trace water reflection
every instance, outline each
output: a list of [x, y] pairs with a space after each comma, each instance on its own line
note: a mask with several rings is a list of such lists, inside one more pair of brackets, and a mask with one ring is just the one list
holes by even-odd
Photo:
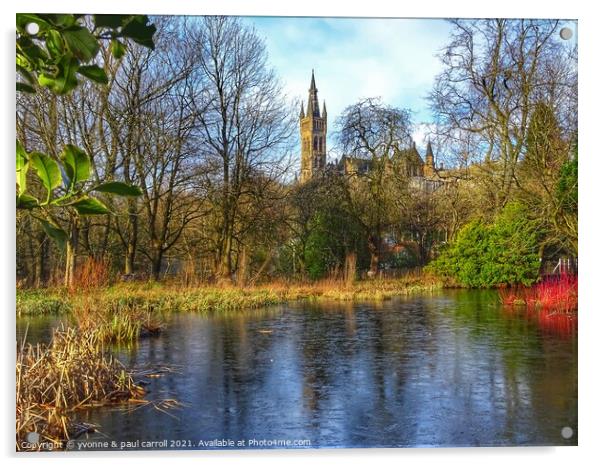
[[551, 445], [576, 444], [576, 436], [565, 441], [559, 433], [566, 425], [577, 431], [577, 344], [576, 324], [559, 334], [550, 330], [537, 319], [499, 307], [496, 296], [488, 292], [460, 291], [383, 303], [377, 307], [367, 304], [298, 304], [256, 312], [210, 317], [188, 314], [175, 314], [161, 337], [143, 340], [136, 348], [120, 351], [120, 359], [130, 366], [170, 366], [178, 372], [151, 381], [149, 399], [176, 398], [187, 407], [165, 414], [149, 406], [130, 410], [96, 410], [85, 413], [82, 418], [101, 425], [104, 437], [127, 441], [143, 440], [186, 439], [196, 447], [198, 440], [224, 439], [241, 440], [257, 439], [310, 440], [312, 447], [514, 445]]

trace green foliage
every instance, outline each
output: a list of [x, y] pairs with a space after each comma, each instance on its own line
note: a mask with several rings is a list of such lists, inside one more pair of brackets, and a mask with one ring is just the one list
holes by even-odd
[[79, 199], [71, 204], [76, 210], [80, 215], [96, 215], [105, 214], [109, 213], [107, 207], [101, 202], [97, 199], [89, 197], [83, 197]]
[[39, 201], [34, 197], [25, 193], [17, 195], [16, 205], [18, 209], [25, 209], [30, 210], [40, 206]]
[[556, 196], [562, 208], [569, 213], [577, 214], [578, 208], [578, 156], [577, 149], [575, 149], [574, 157], [563, 164], [561, 168], [558, 183], [556, 189]]
[[323, 218], [319, 216], [314, 220], [313, 228], [306, 242], [305, 257], [306, 270], [309, 277], [314, 280], [324, 277], [334, 262], [330, 249], [330, 236]]
[[27, 158], [27, 155], [23, 147], [19, 141], [17, 141], [16, 146], [16, 169], [17, 191], [18, 196], [24, 195], [27, 185], [27, 173], [29, 166], [29, 162]]
[[69, 313], [72, 309], [72, 301], [62, 293], [58, 291], [40, 290], [35, 290], [29, 289], [25, 290], [17, 289], [16, 296], [16, 308], [18, 316], [26, 316], [57, 315]]
[[313, 280], [323, 278], [331, 271], [337, 269], [341, 271], [344, 264], [347, 253], [355, 251], [358, 255], [358, 261], [361, 265], [365, 258], [365, 247], [366, 241], [363, 233], [357, 222], [344, 210], [334, 206], [319, 206], [319, 210], [315, 214], [310, 223], [310, 232], [305, 243], [304, 258], [307, 275]]
[[[93, 191], [124, 196], [136, 196], [141, 194], [140, 188], [118, 182], [109, 182], [90, 187], [86, 186], [90, 175], [90, 163], [89, 156], [80, 149], [72, 145], [66, 145], [62, 152], [60, 162], [55, 160], [48, 155], [37, 152], [27, 153], [17, 140], [16, 149], [17, 183], [17, 198], [16, 205], [18, 209], [31, 211], [40, 222], [44, 230], [62, 249], [68, 237], [67, 233], [61, 228], [53, 213], [53, 209], [69, 209], [74, 215], [100, 215], [109, 213], [108, 208], [99, 200], [88, 194]], [[38, 179], [46, 189], [46, 199], [41, 201], [26, 192], [27, 185], [26, 180], [29, 165], [34, 168]]]
[[418, 266], [420, 262], [415, 251], [412, 249], [407, 247], [399, 252], [392, 254], [389, 262], [392, 267], [397, 269], [412, 268]]
[[104, 84], [108, 84], [108, 79], [105, 72], [101, 68], [96, 65], [92, 65], [90, 66], [80, 66], [77, 72], [82, 75], [98, 83]]
[[[100, 41], [109, 39], [111, 52], [116, 60], [124, 56], [126, 45], [118, 39], [130, 39], [139, 44], [154, 49], [153, 36], [157, 28], [150, 23], [146, 15], [94, 15], [92, 31], [87, 27], [83, 15], [57, 14], [16, 14], [17, 31], [16, 52], [17, 71], [23, 80], [17, 83], [17, 90], [23, 92], [35, 92], [35, 85], [46, 87], [56, 94], [67, 94], [79, 85], [78, 74], [97, 83], [105, 84], [109, 81], [104, 70], [95, 64], [87, 64], [94, 60], [100, 49]], [[27, 26], [32, 23], [38, 26], [38, 31], [33, 35], [27, 30]]]
[[441, 275], [453, 278], [463, 285], [474, 287], [486, 287], [501, 284], [520, 284], [529, 285], [537, 280], [539, 269], [539, 246], [541, 233], [535, 222], [529, 219], [527, 210], [521, 203], [513, 202], [506, 205], [491, 225], [479, 220], [475, 220], [466, 225], [459, 233], [455, 241], [444, 248], [438, 258], [427, 266], [429, 270]]
[[64, 249], [66, 241], [68, 240], [68, 236], [66, 232], [54, 223], [50, 221], [44, 219], [40, 219], [41, 224], [46, 234], [56, 242], [60, 249]]

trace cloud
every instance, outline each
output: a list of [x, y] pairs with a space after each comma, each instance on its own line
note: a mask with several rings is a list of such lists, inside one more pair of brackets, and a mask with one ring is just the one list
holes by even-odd
[[330, 127], [346, 106], [353, 104], [360, 98], [381, 96], [387, 104], [412, 110], [417, 128], [417, 144], [421, 147], [424, 132], [422, 124], [432, 121], [426, 98], [432, 86], [435, 75], [440, 71], [440, 64], [436, 54], [447, 44], [450, 27], [444, 20], [400, 19], [313, 18], [253, 17], [244, 19], [253, 25], [259, 34], [265, 38], [271, 63], [282, 80], [285, 91], [290, 98], [306, 99], [312, 67], [315, 71], [320, 101], [325, 99], [327, 103]]

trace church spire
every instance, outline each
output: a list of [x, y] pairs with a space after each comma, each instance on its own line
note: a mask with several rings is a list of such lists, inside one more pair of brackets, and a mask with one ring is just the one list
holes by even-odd
[[325, 99], [323, 102], [322, 113], [322, 117], [325, 118], [326, 118], [327, 113], [326, 108]]
[[304, 105], [302, 100], [301, 104], [300, 117], [301, 119], [305, 118]]
[[320, 112], [318, 99], [317, 94], [317, 89], [315, 83], [314, 71], [312, 68], [312, 74], [310, 87], [309, 92], [307, 110], [307, 116], [311, 116], [320, 117]]

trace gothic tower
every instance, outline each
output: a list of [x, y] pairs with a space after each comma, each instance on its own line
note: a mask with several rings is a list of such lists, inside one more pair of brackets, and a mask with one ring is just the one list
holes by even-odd
[[423, 171], [425, 177], [432, 177], [435, 173], [435, 169], [434, 156], [430, 139], [429, 140], [427, 146], [424, 166]]
[[320, 111], [315, 82], [314, 73], [312, 69], [312, 74], [307, 105], [307, 111], [305, 112], [302, 102], [300, 114], [301, 161], [301, 182], [303, 183], [312, 178], [314, 174], [324, 169], [326, 165], [326, 147], [327, 119], [326, 106], [324, 101], [321, 113]]

